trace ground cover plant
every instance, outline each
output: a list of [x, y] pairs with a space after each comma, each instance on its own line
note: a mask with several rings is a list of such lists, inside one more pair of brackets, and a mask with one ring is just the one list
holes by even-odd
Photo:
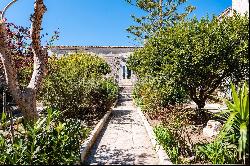
[[195, 111], [191, 109], [186, 109], [182, 107], [176, 108], [172, 108], [168, 108], [168, 112], [167, 115], [163, 113], [167, 111], [165, 110], [158, 111], [153, 117], [150, 113], [149, 115], [149, 120], [154, 127], [154, 132], [156, 136], [158, 143], [163, 146], [163, 147], [170, 159], [172, 163], [177, 164], [186, 164], [191, 163], [189, 164], [195, 163], [195, 150], [196, 144], [201, 143], [207, 143], [211, 140], [202, 135], [203, 124], [197, 123], [193, 117], [195, 117]]
[[90, 129], [82, 124], [80, 120], [72, 119], [65, 119], [61, 112], [48, 107], [46, 114], [40, 116], [38, 120], [32, 125], [24, 122], [14, 125], [13, 131], [9, 128], [11, 127], [6, 125], [6, 113], [2, 114], [1, 124], [2, 126], [2, 130], [0, 130], [0, 164], [18, 164], [23, 165], [56, 164], [75, 164], [76, 162], [80, 162], [80, 158], [79, 147], [84, 140], [88, 136]]

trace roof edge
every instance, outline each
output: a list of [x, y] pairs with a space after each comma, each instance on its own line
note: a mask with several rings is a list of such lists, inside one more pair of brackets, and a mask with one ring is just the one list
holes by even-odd
[[221, 12], [218, 16], [218, 18], [221, 18], [226, 15], [232, 11], [232, 6], [227, 7], [223, 12]]
[[58, 46], [49, 46], [52, 48], [142, 48], [142, 46], [73, 46], [62, 45]]

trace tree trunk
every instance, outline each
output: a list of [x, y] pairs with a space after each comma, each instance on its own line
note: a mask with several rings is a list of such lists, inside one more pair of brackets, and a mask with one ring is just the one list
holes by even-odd
[[16, 101], [17, 105], [19, 106], [22, 111], [22, 113], [24, 117], [24, 119], [27, 119], [27, 121], [33, 121], [37, 119], [38, 117], [38, 113], [36, 107], [36, 93], [34, 89], [30, 89], [26, 88], [24, 92], [22, 94], [22, 100]]
[[[12, 53], [8, 46], [9, 41], [7, 35], [5, 21], [3, 20], [5, 11], [1, 12], [2, 13], [0, 23], [0, 54], [3, 66], [5, 72], [5, 76], [6, 84], [10, 93], [18, 106], [21, 110], [25, 120], [29, 122], [34, 122], [38, 117], [38, 113], [36, 107], [36, 93], [40, 86], [42, 79], [45, 74], [45, 65], [47, 58], [47, 54], [44, 50], [41, 45], [40, 36], [41, 27], [43, 16], [46, 10], [46, 6], [44, 5], [43, 0], [35, 0], [34, 7], [34, 13], [31, 18], [32, 22], [31, 31], [31, 40], [32, 48], [34, 56], [34, 64], [32, 77], [28, 86], [21, 92], [17, 77], [17, 72], [12, 57]], [[4, 9], [6, 9], [11, 5], [7, 5], [9, 6]]]
[[198, 107], [196, 111], [197, 111], [197, 116], [201, 123], [206, 122], [207, 120], [207, 116], [204, 110], [202, 109], [206, 106], [205, 105], [206, 98], [201, 98], [203, 97], [199, 96], [200, 98], [197, 97], [196, 93], [196, 89], [189, 89], [190, 91], [190, 96], [192, 100], [196, 103]]
[[163, 25], [163, 0], [159, 0], [159, 18], [160, 26], [162, 29]]
[[198, 107], [198, 109], [203, 109], [205, 106], [205, 101], [197, 101], [196, 103]]
[[198, 106], [197, 113], [199, 120], [200, 118], [201, 123], [205, 122], [206, 124], [207, 120], [207, 115], [205, 111], [203, 109], [205, 106], [205, 101], [199, 101], [196, 103]]

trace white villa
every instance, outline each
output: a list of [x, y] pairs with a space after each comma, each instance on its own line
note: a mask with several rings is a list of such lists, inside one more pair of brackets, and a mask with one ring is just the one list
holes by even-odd
[[240, 14], [243, 15], [246, 13], [249, 15], [249, 0], [232, 0], [232, 6], [229, 7], [224, 10], [219, 16], [219, 18], [220, 18], [226, 15], [227, 16], [231, 16], [233, 15], [233, 11], [235, 11]]

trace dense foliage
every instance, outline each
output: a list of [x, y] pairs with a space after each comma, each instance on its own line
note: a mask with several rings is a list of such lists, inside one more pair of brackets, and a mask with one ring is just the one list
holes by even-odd
[[103, 77], [110, 72], [110, 68], [108, 64], [102, 59], [96, 56], [87, 54], [75, 54], [71, 55], [63, 56], [58, 59], [54, 57], [49, 60], [48, 67], [49, 72], [47, 76], [44, 81], [41, 94], [40, 93], [41, 99], [51, 106], [60, 110], [64, 112], [64, 115], [71, 117], [82, 117], [88, 114], [93, 114], [96, 112], [105, 112], [110, 109], [116, 100], [118, 95], [118, 86], [110, 79]]
[[154, 128], [154, 132], [157, 138], [157, 142], [161, 145], [162, 145], [167, 154], [170, 159], [172, 163], [177, 164], [181, 162], [179, 157], [180, 155], [180, 148], [179, 143], [175, 138], [171, 131], [167, 128], [164, 127], [160, 125]]
[[231, 87], [232, 91], [233, 102], [228, 101], [226, 102], [230, 113], [226, 122], [223, 130], [221, 135], [225, 135], [222, 133], [226, 133], [226, 135], [230, 135], [234, 134], [236, 138], [238, 147], [239, 155], [239, 160], [243, 159], [243, 160], [245, 164], [246, 153], [249, 153], [249, 148], [248, 144], [249, 140], [249, 129], [248, 131], [249, 125], [249, 89], [247, 83], [245, 82], [243, 86], [242, 86], [237, 93], [235, 86], [232, 83]]
[[0, 164], [15, 164], [26, 165], [53, 164], [74, 164], [80, 161], [80, 157], [79, 148], [81, 141], [86, 138], [89, 132], [89, 129], [81, 125], [80, 120], [70, 119], [64, 119], [59, 111], [53, 110], [50, 107], [47, 111], [47, 115], [42, 116], [37, 120], [35, 124], [31, 125], [22, 123], [15, 125], [15, 132], [13, 136], [10, 128], [6, 126], [6, 117], [4, 113], [2, 115], [2, 120], [1, 122], [4, 130], [0, 130]]
[[160, 79], [159, 77], [155, 77], [155, 78], [139, 80], [136, 84], [133, 90], [133, 96], [137, 105], [140, 105], [143, 110], [146, 111], [155, 111], [159, 109], [164, 108], [167, 106], [176, 104], [177, 103], [181, 103], [187, 100], [187, 96], [184, 90], [180, 87], [174, 86], [174, 83], [169, 81], [164, 80], [164, 78]]
[[198, 161], [201, 160], [206, 162], [210, 162], [212, 164], [236, 164], [237, 162], [237, 146], [235, 146], [232, 144], [228, 142], [226, 142], [222, 140], [218, 140], [211, 143], [200, 146], [197, 146], [196, 155], [196, 157]]
[[207, 99], [220, 85], [229, 79], [238, 82], [244, 79], [248, 79], [249, 69], [248, 43], [249, 33], [249, 21], [248, 16], [240, 16], [235, 14], [233, 17], [226, 17], [220, 21], [215, 17], [211, 20], [204, 18], [197, 20], [196, 18], [176, 24], [172, 27], [158, 33], [145, 44], [144, 48], [137, 50], [129, 59], [128, 65], [136, 74], [140, 80], [157, 79], [159, 83], [158, 86], [167, 84], [174, 89], [183, 89], [198, 106], [199, 108], [203, 108]]

